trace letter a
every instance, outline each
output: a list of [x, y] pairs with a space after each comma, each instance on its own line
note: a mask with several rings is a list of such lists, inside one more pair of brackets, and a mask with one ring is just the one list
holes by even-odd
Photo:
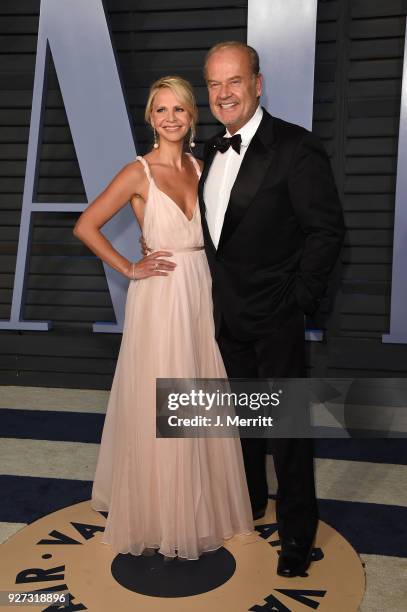
[[[103, 6], [102, 0], [88, 0], [84, 2], [68, 0], [42, 0], [40, 15], [32, 108], [19, 240], [10, 321], [0, 321], [0, 329], [48, 330], [52, 322], [26, 321], [22, 318], [32, 220], [32, 214], [39, 211], [52, 212], [70, 211], [82, 212], [88, 203], [79, 204], [35, 203], [35, 193], [37, 180], [46, 84], [46, 76], [49, 54], [52, 54], [87, 196], [88, 202], [92, 201], [118, 171], [136, 156], [134, 141]], [[105, 235], [125, 257], [132, 261], [138, 257], [138, 230], [131, 208], [128, 204], [102, 228]], [[117, 324], [94, 324], [93, 331], [120, 332], [123, 326], [127, 279], [109, 267], [104, 266]]]

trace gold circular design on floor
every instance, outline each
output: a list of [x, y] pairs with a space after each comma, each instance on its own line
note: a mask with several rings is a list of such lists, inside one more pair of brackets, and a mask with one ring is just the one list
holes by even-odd
[[[59, 510], [32, 523], [3, 543], [0, 564], [0, 591], [31, 591], [67, 585], [72, 597], [72, 610], [88, 610], [92, 612], [108, 612], [132, 610], [147, 612], [236, 612], [285, 610], [297, 612], [316, 609], [320, 612], [356, 612], [362, 599], [365, 586], [365, 575], [358, 555], [346, 540], [330, 526], [320, 520], [313, 560], [306, 578], [285, 579], [276, 575], [279, 545], [275, 522], [274, 502], [270, 501], [265, 517], [255, 523], [260, 531], [250, 536], [238, 536], [226, 541], [224, 547], [234, 558], [236, 565], [235, 571], [221, 586], [192, 597], [168, 597], [146, 596], [122, 587], [112, 576], [112, 563], [116, 557], [108, 545], [101, 544], [100, 539], [105, 522], [104, 516], [91, 508], [90, 502], [86, 501]], [[39, 612], [46, 609], [47, 605], [41, 606], [24, 605], [23, 610]], [[52, 580], [39, 581], [37, 576], [49, 576]], [[59, 544], [41, 543], [42, 540], [61, 541]], [[186, 563], [200, 564], [200, 560]], [[171, 571], [172, 561], [167, 567]], [[21, 581], [16, 583], [17, 575]]]

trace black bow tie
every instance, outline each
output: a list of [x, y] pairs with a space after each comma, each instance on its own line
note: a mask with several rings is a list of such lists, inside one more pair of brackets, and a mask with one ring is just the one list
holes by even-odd
[[235, 150], [237, 154], [240, 154], [241, 138], [241, 134], [236, 134], [230, 138], [221, 136], [216, 138], [213, 144], [214, 148], [220, 152], [220, 153], [224, 153], [228, 150], [230, 146]]

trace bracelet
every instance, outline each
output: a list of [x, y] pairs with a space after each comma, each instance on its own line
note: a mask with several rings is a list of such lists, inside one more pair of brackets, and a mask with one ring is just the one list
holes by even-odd
[[136, 280], [135, 263], [133, 262], [131, 263], [130, 274], [130, 279], [132, 280]]

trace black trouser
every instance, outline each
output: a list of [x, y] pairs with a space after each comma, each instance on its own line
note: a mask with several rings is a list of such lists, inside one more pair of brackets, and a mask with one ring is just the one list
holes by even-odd
[[[276, 438], [270, 439], [278, 485], [276, 509], [280, 537], [284, 538], [291, 537], [312, 540], [317, 526], [318, 518], [314, 479], [313, 450], [313, 440], [309, 438]], [[221, 352], [227, 373], [230, 378], [280, 378], [289, 377], [298, 378], [306, 376], [305, 355], [304, 324], [303, 316], [299, 315], [285, 327], [281, 326], [265, 337], [251, 341], [241, 341], [233, 337], [223, 322], [217, 339]], [[242, 438], [241, 442], [250, 497], [253, 510], [258, 510], [267, 506], [268, 492], [266, 473], [266, 457], [268, 440], [264, 438]]]

